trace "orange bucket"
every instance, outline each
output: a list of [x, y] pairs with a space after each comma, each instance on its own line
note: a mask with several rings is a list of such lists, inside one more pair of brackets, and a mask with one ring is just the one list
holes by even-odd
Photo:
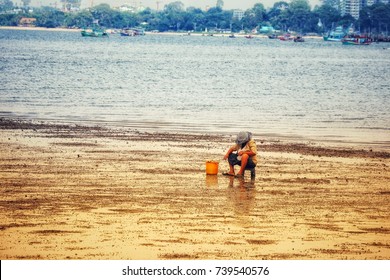
[[206, 161], [206, 174], [209, 175], [217, 175], [218, 173], [218, 168], [219, 162], [215, 161]]

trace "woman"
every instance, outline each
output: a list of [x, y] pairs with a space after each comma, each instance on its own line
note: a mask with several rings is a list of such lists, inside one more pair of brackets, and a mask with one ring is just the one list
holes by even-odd
[[[228, 160], [230, 169], [229, 172], [223, 173], [223, 175], [239, 177], [243, 177], [245, 169], [251, 169], [256, 167], [257, 161], [257, 147], [255, 142], [252, 138], [252, 133], [243, 131], [238, 133], [235, 143], [227, 152], [224, 157], [224, 160]], [[234, 167], [235, 165], [239, 165], [240, 169], [237, 174], [235, 174]]]

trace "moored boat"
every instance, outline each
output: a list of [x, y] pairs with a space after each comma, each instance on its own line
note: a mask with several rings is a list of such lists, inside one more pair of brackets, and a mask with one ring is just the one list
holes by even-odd
[[290, 33], [286, 33], [286, 34], [278, 36], [279, 40], [284, 41], [290, 41], [294, 39], [291, 35]]
[[101, 37], [108, 36], [108, 34], [104, 29], [96, 28], [92, 28], [88, 29], [84, 29], [81, 31], [81, 35], [84, 37]]
[[122, 29], [120, 32], [120, 35], [123, 36], [135, 36], [135, 32], [131, 29], [125, 28], [126, 29]]
[[120, 35], [123, 36], [136, 36], [145, 35], [145, 33], [143, 29], [139, 28], [124, 28], [120, 31]]
[[363, 35], [353, 34], [355, 35], [348, 35], [343, 38], [341, 42], [342, 42], [343, 45], [370, 45], [372, 42], [373, 41], [369, 36]]
[[325, 35], [323, 37], [324, 40], [327, 41], [336, 42], [340, 42], [346, 34], [346, 32], [344, 31], [342, 26], [337, 26], [336, 29], [330, 31]]
[[293, 40], [295, 41], [293, 42], [305, 42], [304, 38], [301, 36], [297, 36], [296, 37], [295, 36]]

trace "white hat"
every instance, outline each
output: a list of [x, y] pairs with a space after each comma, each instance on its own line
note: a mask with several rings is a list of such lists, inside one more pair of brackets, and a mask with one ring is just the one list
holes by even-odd
[[242, 132], [239, 132], [236, 138], [236, 144], [239, 144], [240, 145], [244, 143], [249, 141], [252, 137], [252, 133], [248, 132], [240, 131]]

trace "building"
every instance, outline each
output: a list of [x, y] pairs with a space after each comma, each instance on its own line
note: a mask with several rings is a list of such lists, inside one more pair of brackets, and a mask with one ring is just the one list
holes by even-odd
[[237, 9], [233, 11], [233, 19], [236, 19], [240, 21], [243, 17], [244, 15], [244, 11], [239, 9]]
[[340, 12], [342, 16], [349, 14], [356, 19], [360, 18], [359, 17], [359, 13], [362, 8], [363, 5], [362, 0], [341, 0], [340, 3]]
[[36, 18], [32, 18], [22, 17], [19, 22], [19, 26], [28, 27], [34, 27], [36, 22]]
[[[370, 6], [374, 4], [379, 3], [389, 4], [390, 0], [340, 0], [339, 5], [339, 9], [342, 16], [349, 14], [356, 19], [360, 18], [359, 17], [360, 10], [367, 6]], [[336, 3], [335, 1], [327, 0], [323, 0], [323, 3], [327, 3], [328, 4], [332, 3]]]

